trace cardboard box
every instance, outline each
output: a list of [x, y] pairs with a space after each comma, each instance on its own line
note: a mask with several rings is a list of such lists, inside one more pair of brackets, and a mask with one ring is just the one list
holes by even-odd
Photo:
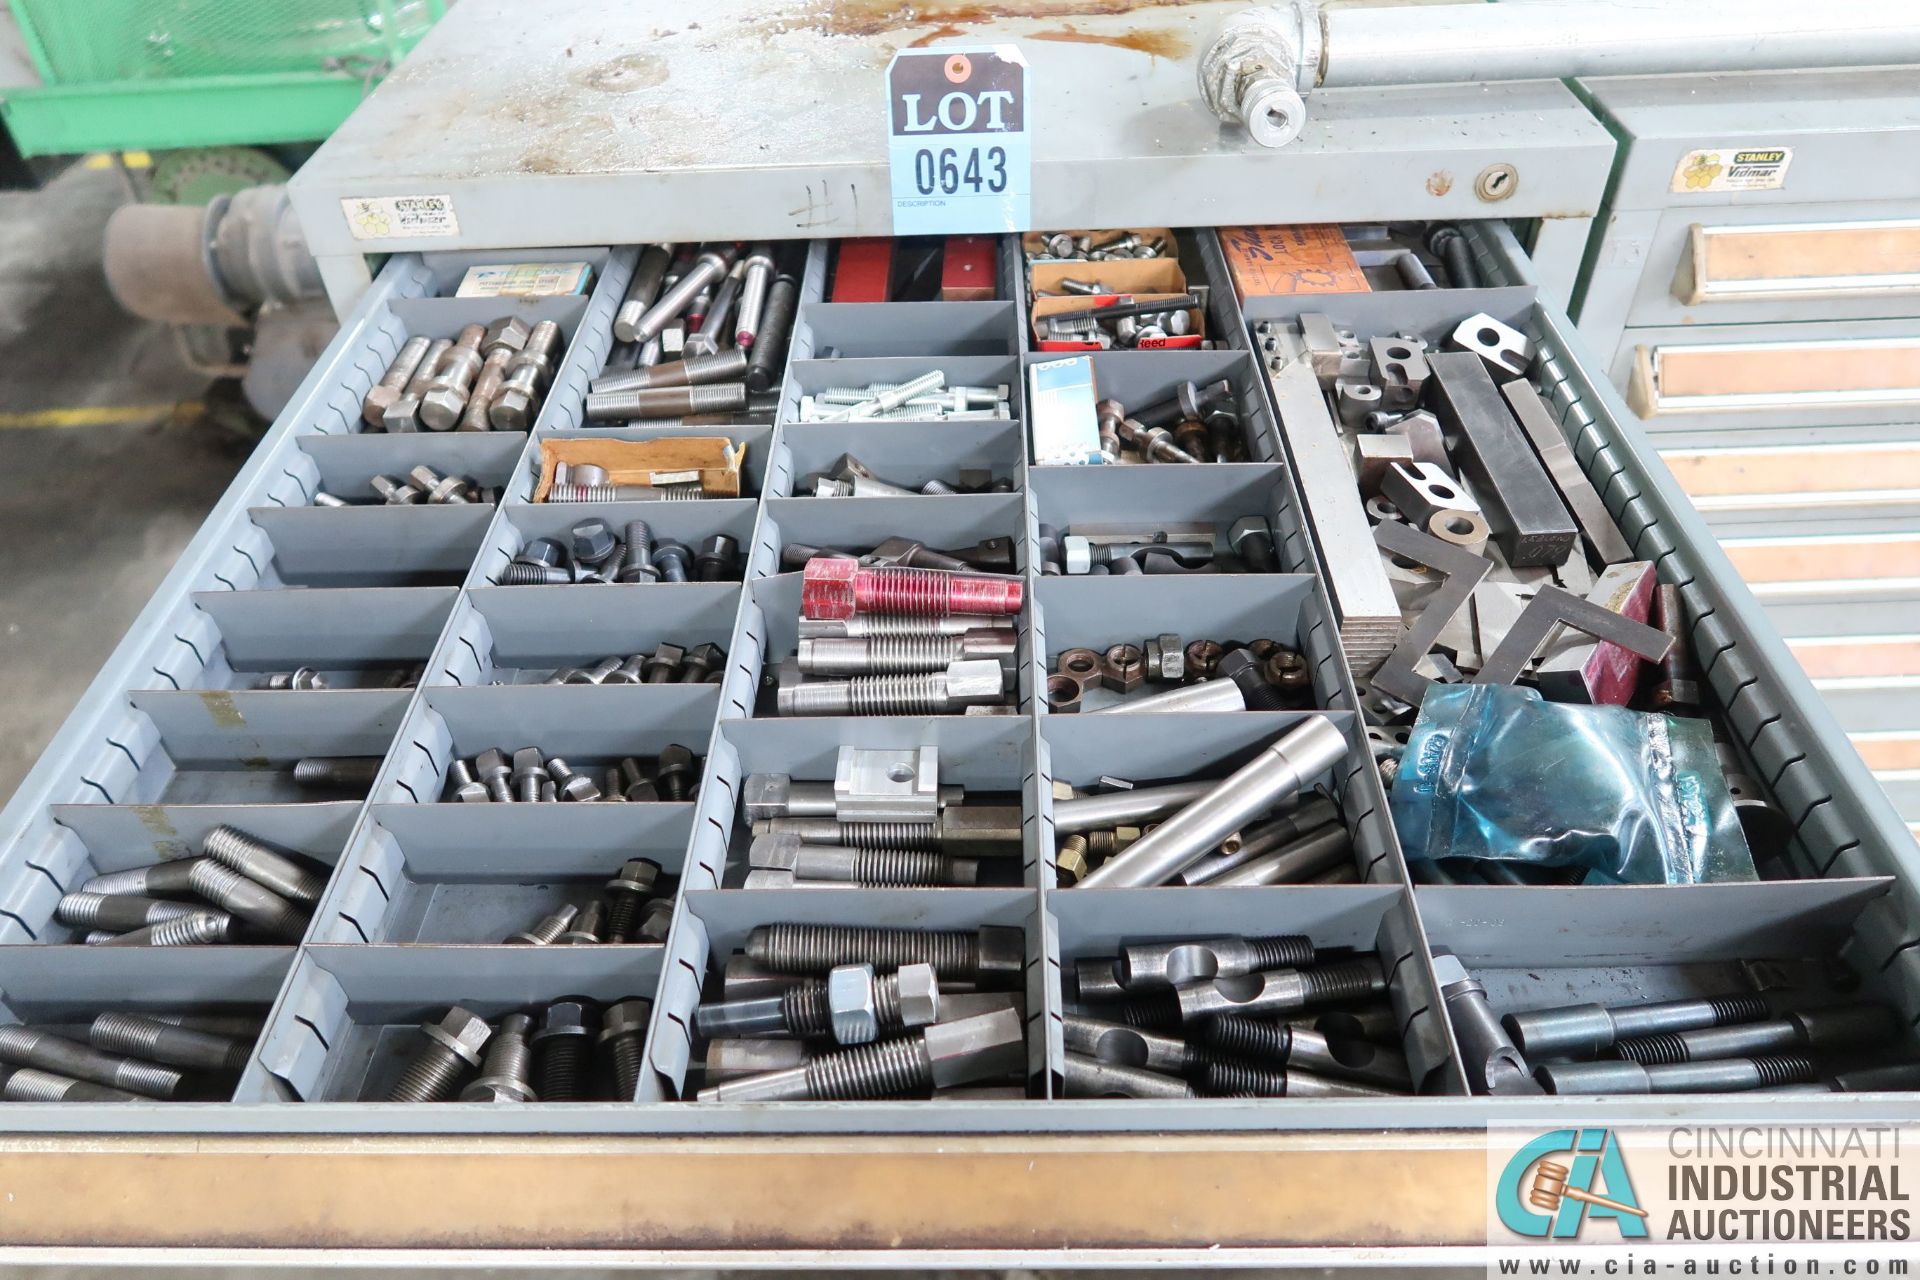
[[740, 470], [748, 446], [723, 436], [684, 436], [641, 441], [548, 438], [541, 442], [541, 473], [531, 500], [543, 502], [553, 482], [556, 463], [594, 464], [606, 469], [609, 484], [652, 485], [689, 482], [697, 478], [708, 498], [740, 497]]
[[[1095, 249], [1120, 239], [1129, 234], [1137, 235], [1143, 242], [1150, 243], [1157, 239], [1164, 239], [1166, 246], [1165, 257], [1169, 260], [1177, 260], [1177, 245], [1174, 230], [1164, 227], [1132, 227], [1100, 230], [1068, 230], [1064, 232], [1077, 238], [1091, 237]], [[1047, 239], [1062, 232], [1056, 231], [1026, 231], [1022, 236], [1023, 255], [1045, 255]], [[1074, 259], [1052, 259], [1043, 257], [1041, 261], [1078, 261]]]
[[1372, 291], [1341, 227], [1333, 224], [1299, 224], [1295, 225], [1223, 227], [1218, 232], [1224, 254], [1239, 297], [1355, 293]]
[[[1044, 337], [1043, 321], [1050, 316], [1071, 314], [1113, 304], [1122, 294], [1144, 302], [1180, 297], [1187, 293], [1187, 280], [1175, 258], [1090, 262], [1078, 260], [1050, 260], [1033, 264], [1030, 273], [1030, 286], [1036, 294], [1043, 291], [1059, 292], [1061, 279], [1072, 279], [1100, 286], [1101, 294], [1034, 297], [1031, 307], [1032, 335], [1038, 350], [1070, 352], [1099, 350], [1097, 344]], [[1201, 307], [1188, 308], [1190, 333], [1150, 343], [1138, 349], [1192, 349], [1200, 346], [1205, 336], [1205, 319]]]

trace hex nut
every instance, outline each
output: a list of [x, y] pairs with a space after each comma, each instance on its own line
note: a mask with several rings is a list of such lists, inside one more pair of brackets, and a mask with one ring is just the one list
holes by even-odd
[[1083, 687], [1078, 681], [1069, 676], [1055, 674], [1048, 677], [1046, 693], [1048, 709], [1057, 715], [1080, 712]]
[[1304, 657], [1299, 651], [1283, 646], [1278, 646], [1263, 660], [1262, 673], [1268, 682], [1284, 692], [1293, 693], [1305, 692], [1311, 688], [1311, 673]]
[[1083, 690], [1101, 678], [1102, 659], [1099, 653], [1089, 648], [1072, 648], [1061, 652], [1056, 663], [1056, 672], [1075, 681]]
[[1185, 672], [1184, 648], [1180, 636], [1172, 633], [1164, 633], [1145, 641], [1145, 665], [1148, 679], [1158, 682], [1182, 682]]
[[1101, 670], [1102, 681], [1107, 689], [1127, 695], [1139, 688], [1146, 678], [1145, 658], [1140, 648], [1130, 644], [1117, 644], [1108, 648], [1103, 655]]
[[930, 964], [917, 963], [902, 966], [898, 969], [895, 982], [902, 1027], [908, 1028], [928, 1025], [939, 1021], [940, 1001], [937, 973]]
[[492, 1033], [492, 1029], [486, 1021], [463, 1007], [455, 1006], [449, 1009], [439, 1022], [422, 1024], [421, 1029], [426, 1036], [445, 1047], [474, 1069], [481, 1065], [481, 1051]]
[[1188, 643], [1183, 652], [1187, 679], [1209, 679], [1214, 676], [1219, 660], [1225, 651], [1221, 645], [1211, 639], [1203, 639]]
[[1249, 536], [1260, 535], [1272, 541], [1272, 530], [1266, 518], [1259, 516], [1248, 516], [1235, 521], [1229, 530], [1228, 541], [1236, 554], [1242, 554], [1241, 549], [1242, 544]]
[[866, 964], [841, 965], [830, 970], [826, 981], [831, 1023], [835, 1040], [844, 1046], [868, 1043], [878, 1039], [879, 1023], [874, 967]]
[[1093, 868], [1087, 838], [1081, 835], [1072, 835], [1061, 842], [1056, 853], [1056, 871], [1058, 885], [1063, 888], [1071, 887], [1090, 874]]
[[1073, 535], [1065, 535], [1060, 540], [1061, 544], [1064, 570], [1068, 575], [1082, 575], [1090, 572], [1092, 565], [1092, 550], [1090, 541], [1083, 536]]

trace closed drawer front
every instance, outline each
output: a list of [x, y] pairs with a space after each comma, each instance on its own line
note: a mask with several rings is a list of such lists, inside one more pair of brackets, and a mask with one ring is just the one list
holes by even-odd
[[1901, 817], [1920, 831], [1920, 726], [1913, 729], [1854, 733], [1850, 735], [1851, 741], [1893, 802]]
[[1821, 519], [1906, 512], [1920, 514], [1920, 440], [1891, 442], [1662, 449], [1660, 454], [1683, 489], [1710, 523], [1723, 524], [1738, 515], [1788, 521], [1798, 514]]
[[1697, 222], [1688, 227], [1680, 265], [1672, 284], [1672, 297], [1688, 307], [1773, 299], [1811, 302], [1873, 298], [1904, 299], [1920, 295], [1920, 218], [1863, 222], [1829, 221], [1774, 225], [1731, 225]]
[[1721, 544], [1739, 572], [1762, 600], [1772, 596], [1874, 592], [1909, 592], [1920, 579], [1920, 531], [1891, 534], [1851, 534], [1725, 538]]

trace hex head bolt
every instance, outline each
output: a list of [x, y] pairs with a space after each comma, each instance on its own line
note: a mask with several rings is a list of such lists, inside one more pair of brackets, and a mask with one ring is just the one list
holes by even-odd
[[1548, 1093], [1559, 1095], [1586, 1094], [1643, 1094], [1747, 1091], [1810, 1082], [1817, 1078], [1811, 1058], [1796, 1053], [1654, 1065], [1622, 1060], [1546, 1063], [1535, 1068], [1535, 1077]]
[[513, 770], [505, 754], [497, 748], [490, 748], [476, 757], [473, 769], [494, 803], [515, 803], [515, 796], [510, 781]]
[[547, 779], [544, 758], [538, 748], [529, 747], [516, 750], [513, 757], [512, 780], [516, 802], [522, 803], [539, 803], [541, 796], [541, 782]]
[[1728, 1058], [1756, 1057], [1786, 1051], [1822, 1052], [1891, 1041], [1897, 1034], [1896, 1022], [1889, 1007], [1872, 1003], [1856, 1003], [1790, 1013], [1781, 1019], [1698, 1029], [1618, 1041], [1613, 1047], [1612, 1056], [1650, 1066]]
[[88, 1030], [88, 1042], [97, 1049], [175, 1067], [229, 1073], [242, 1071], [251, 1052], [251, 1040], [175, 1026], [140, 1014], [109, 1012], [96, 1015]]
[[629, 1102], [634, 1101], [642, 1071], [644, 1038], [652, 1007], [651, 1000], [635, 997], [616, 1002], [607, 1009], [597, 1043], [610, 1060], [615, 1101]]
[[802, 593], [802, 616], [813, 619], [849, 618], [857, 613], [889, 613], [928, 616], [1018, 614], [1024, 600], [1024, 584], [1019, 579], [903, 567], [865, 567], [852, 560], [817, 556], [805, 564]]
[[929, 1090], [1022, 1073], [1026, 1066], [1024, 1025], [1017, 1011], [1006, 1009], [921, 1028], [905, 1037], [841, 1049], [814, 1057], [805, 1066], [736, 1079], [700, 1091], [700, 1101], [869, 1100], [922, 1095]]
[[1116, 428], [1121, 441], [1138, 452], [1145, 461], [1152, 463], [1178, 463], [1197, 464], [1202, 460], [1185, 451], [1175, 443], [1170, 432], [1164, 427], [1149, 427], [1132, 418], [1123, 418]]
[[651, 530], [645, 521], [635, 520], [627, 522], [624, 528], [624, 541], [626, 556], [614, 578], [618, 583], [635, 583], [658, 581], [659, 573], [653, 562], [653, 542]]
[[503, 938], [504, 945], [549, 945], [554, 943], [565, 933], [576, 917], [578, 909], [570, 904], [565, 904], [543, 916], [531, 927]]
[[647, 858], [633, 858], [623, 863], [617, 875], [606, 884], [605, 889], [610, 906], [606, 938], [608, 942], [620, 943], [631, 940], [638, 921], [641, 906], [653, 893], [662, 873], [661, 865]]
[[824, 978], [797, 983], [776, 996], [705, 1004], [696, 1009], [694, 1030], [707, 1039], [789, 1036], [805, 1039], [831, 1038], [843, 1045], [868, 1043], [884, 1032], [898, 1032], [938, 1021], [939, 999], [936, 972], [927, 964], [908, 965], [893, 973], [878, 974], [871, 964], [838, 965]]
[[1363, 1041], [1335, 1045], [1321, 1032], [1277, 1022], [1227, 1015], [1210, 1020], [1202, 1031], [1206, 1045], [1223, 1056], [1271, 1068], [1277, 1067], [1304, 1070], [1322, 1077], [1348, 1079], [1401, 1093], [1412, 1092], [1411, 1073], [1403, 1055]]
[[456, 425], [465, 406], [469, 390], [484, 361], [480, 348], [486, 334], [485, 325], [471, 324], [463, 327], [442, 360], [439, 368], [424, 394], [420, 398], [419, 421], [431, 430], [444, 431]]
[[697, 296], [729, 273], [740, 253], [737, 246], [724, 244], [704, 249], [680, 278], [664, 291], [633, 325], [630, 337], [623, 340], [643, 343], [659, 334], [694, 301]]
[[640, 922], [629, 942], [641, 944], [660, 944], [665, 942], [669, 932], [674, 909], [672, 900], [668, 898], [655, 898], [645, 904]]
[[738, 575], [738, 543], [729, 535], [717, 534], [703, 540], [695, 558], [697, 581], [712, 582], [733, 580]]
[[0, 1027], [0, 1061], [20, 1067], [30, 1067], [156, 1099], [175, 1098], [185, 1081], [182, 1073], [172, 1068], [103, 1052], [91, 1046], [27, 1026], [12, 1024]]
[[389, 433], [410, 433], [419, 431], [420, 424], [418, 416], [421, 400], [434, 379], [440, 364], [453, 345], [452, 339], [438, 339], [433, 341], [408, 380], [399, 397], [387, 404], [381, 415], [380, 425]]
[[369, 485], [383, 500], [385, 505], [414, 505], [424, 502], [426, 495], [416, 487], [384, 475], [377, 475], [370, 478]]
[[696, 786], [697, 776], [695, 757], [689, 749], [679, 744], [669, 744], [661, 752], [656, 761], [653, 785], [666, 801], [681, 802], [690, 798]]
[[1276, 1070], [1235, 1062], [1214, 1062], [1204, 1069], [1197, 1083], [1197, 1090], [1202, 1096], [1224, 1097], [1398, 1097], [1398, 1091], [1347, 1080], [1334, 1080], [1297, 1070]]
[[1308, 969], [1281, 969], [1212, 980], [1177, 989], [1173, 992], [1182, 1022], [1189, 1023], [1224, 1014], [1273, 1016], [1305, 1008], [1360, 999], [1385, 992], [1388, 985], [1375, 959], [1359, 959]]
[[403, 343], [381, 378], [367, 393], [362, 402], [362, 419], [368, 427], [381, 427], [386, 409], [401, 397], [433, 343], [433, 339], [419, 334]]
[[778, 714], [794, 716], [819, 715], [852, 716], [876, 715], [959, 714], [969, 707], [1001, 703], [1006, 693], [1006, 670], [999, 661], [962, 660], [951, 663], [945, 671], [923, 674], [868, 676], [803, 683], [782, 680], [776, 702]]
[[317, 903], [326, 886], [327, 877], [310, 869], [283, 851], [229, 825], [221, 825], [208, 832], [201, 843], [201, 853], [294, 902], [306, 904]]
[[1202, 386], [1190, 381], [1179, 383], [1171, 397], [1139, 409], [1128, 416], [1145, 428], [1165, 428], [1187, 419], [1203, 419], [1214, 406], [1232, 398], [1231, 380], [1222, 380]]
[[673, 540], [660, 540], [654, 546], [652, 557], [653, 566], [659, 571], [661, 578], [670, 583], [681, 583], [688, 582], [693, 555], [684, 544]]
[[519, 350], [503, 345], [497, 345], [489, 348], [460, 414], [456, 429], [462, 432], [485, 432], [491, 430], [490, 415], [492, 406], [505, 386], [507, 369]]
[[1124, 988], [1134, 991], [1183, 986], [1193, 983], [1273, 969], [1296, 969], [1314, 965], [1316, 952], [1312, 939], [1303, 935], [1276, 935], [1250, 938], [1229, 936], [1197, 940], [1129, 945], [1123, 948], [1115, 962], [1115, 973]]
[[465, 478], [440, 474], [424, 464], [411, 468], [408, 474], [412, 484], [424, 493], [428, 503], [436, 505], [464, 505], [469, 503], [472, 486]]
[[842, 964], [872, 963], [878, 971], [895, 971], [906, 964], [929, 963], [945, 983], [970, 982], [980, 986], [1003, 989], [1017, 986], [1024, 979], [1024, 935], [1019, 928], [988, 926], [972, 931], [927, 931], [882, 927], [780, 923], [755, 927], [744, 948], [750, 960], [773, 973], [821, 975]]
[[487, 1021], [463, 1007], [453, 1005], [438, 1021], [421, 1024], [419, 1030], [427, 1041], [388, 1093], [386, 1101], [409, 1103], [450, 1101], [461, 1078], [481, 1065], [481, 1050], [487, 1043], [492, 1033]]
[[682, 684], [698, 684], [706, 681], [710, 673], [719, 669], [725, 663], [726, 655], [716, 644], [706, 643], [697, 646], [687, 654], [677, 681]]
[[1562, 1006], [1505, 1015], [1502, 1024], [1521, 1052], [1531, 1058], [1594, 1057], [1619, 1040], [1762, 1020], [1771, 1014], [1764, 998], [1753, 993], [1662, 1002], [1613, 1008], [1592, 1004]]
[[76, 891], [65, 894], [56, 903], [54, 915], [58, 922], [76, 930], [93, 929], [120, 932], [139, 929], [192, 914], [199, 909], [190, 904], [168, 901], [137, 895], [112, 895], [93, 892]]
[[568, 928], [553, 940], [560, 945], [596, 945], [608, 940], [605, 934], [607, 911], [606, 902], [596, 899], [577, 913]]
[[564, 997], [549, 1004], [542, 1015], [540, 1029], [532, 1036], [538, 1092], [544, 1102], [563, 1102], [584, 1100], [588, 1083], [594, 1040], [600, 1029], [601, 1013], [598, 1002], [588, 997]]
[[698, 386], [742, 382], [748, 371], [749, 359], [745, 349], [729, 348], [704, 355], [687, 355], [680, 360], [665, 362], [605, 376], [592, 382], [589, 394], [598, 395], [636, 391], [643, 389]]
[[507, 366], [505, 383], [489, 409], [488, 422], [494, 430], [521, 431], [530, 429], [542, 391], [552, 375], [561, 336], [558, 324], [553, 321], [540, 321], [530, 332], [525, 345]]
[[0, 1088], [0, 1100], [23, 1102], [137, 1102], [145, 1099], [131, 1092], [32, 1068], [19, 1068], [8, 1074]]
[[642, 682], [649, 685], [657, 685], [673, 683], [678, 668], [685, 656], [685, 650], [672, 644], [661, 643], [643, 664], [644, 673]]
[[1140, 887], [1164, 884], [1189, 865], [1213, 851], [1226, 836], [1299, 793], [1345, 757], [1348, 743], [1343, 733], [1325, 715], [1314, 715], [1279, 737], [1252, 760], [1195, 801], [1166, 819], [1153, 831], [1105, 863], [1077, 886]]
[[1265, 518], [1255, 516], [1237, 521], [1229, 530], [1229, 543], [1237, 555], [1245, 562], [1251, 572], [1272, 573], [1279, 569], [1271, 530]]
[[231, 939], [233, 923], [231, 916], [223, 912], [194, 910], [180, 917], [119, 934], [102, 941], [97, 945], [118, 946], [188, 946], [224, 943]]
[[514, 1013], [503, 1018], [498, 1028], [487, 1042], [485, 1056], [480, 1068], [481, 1074], [463, 1088], [459, 1095], [459, 1101], [502, 1104], [536, 1102], [540, 1100], [530, 1084], [531, 1052], [528, 1040], [534, 1026], [534, 1019], [526, 1013]]
[[658, 296], [677, 247], [672, 243], [655, 243], [647, 246], [642, 252], [612, 325], [615, 338], [622, 343], [643, 342], [647, 339], [637, 337], [635, 327]]
[[383, 757], [307, 757], [295, 761], [291, 773], [294, 784], [305, 788], [365, 791], [375, 781]]

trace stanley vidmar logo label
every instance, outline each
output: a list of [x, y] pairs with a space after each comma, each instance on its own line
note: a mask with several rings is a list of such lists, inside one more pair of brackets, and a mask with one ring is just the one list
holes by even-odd
[[1489, 1244], [1672, 1245], [1793, 1242], [1904, 1244], [1912, 1239], [1911, 1188], [1920, 1187], [1920, 1131], [1889, 1125], [1750, 1125], [1583, 1127], [1547, 1131], [1493, 1130], [1489, 1132]]

